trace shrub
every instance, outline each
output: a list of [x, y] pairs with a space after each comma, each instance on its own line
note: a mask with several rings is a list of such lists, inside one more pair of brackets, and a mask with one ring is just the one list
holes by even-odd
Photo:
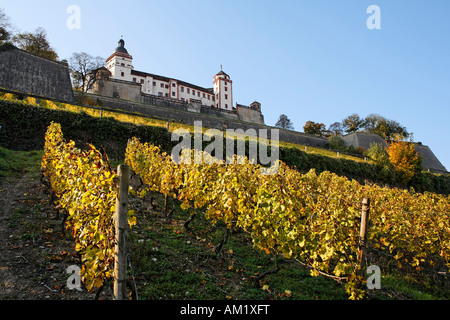
[[355, 148], [355, 152], [361, 154], [361, 155], [365, 153], [365, 151], [366, 151], [364, 147], [360, 146], [359, 146]]
[[388, 164], [389, 163], [389, 159], [384, 146], [382, 144], [378, 143], [375, 143], [371, 144], [365, 155], [372, 159], [376, 165], [384, 166]]
[[328, 141], [329, 147], [330, 149], [342, 151], [347, 151], [348, 149], [344, 141], [341, 136], [337, 135], [329, 139], [329, 143]]

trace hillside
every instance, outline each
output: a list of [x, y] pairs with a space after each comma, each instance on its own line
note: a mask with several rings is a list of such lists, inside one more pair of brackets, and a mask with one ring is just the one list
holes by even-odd
[[[91, 143], [107, 152], [108, 156], [114, 160], [122, 160], [128, 139], [134, 136], [161, 146], [164, 150], [169, 151], [174, 144], [171, 140], [171, 131], [182, 128], [193, 132], [193, 127], [186, 124], [170, 122], [167, 131], [167, 121], [160, 119], [118, 110], [112, 110], [91, 106], [70, 104], [9, 93], [2, 93], [0, 99], [1, 107], [3, 111], [0, 117], [0, 124], [3, 128], [0, 132], [0, 145], [14, 150], [38, 150], [43, 147], [45, 130], [52, 120], [61, 123], [69, 139], [82, 143]], [[395, 187], [413, 188], [420, 192], [428, 191], [446, 194], [450, 194], [450, 177], [426, 172], [422, 172], [407, 185], [402, 185], [395, 171], [391, 169], [374, 165], [367, 159], [357, 156], [320, 148], [289, 143], [280, 141], [280, 160], [304, 172], [315, 169], [319, 172], [328, 171], [362, 182], [368, 182]], [[204, 142], [204, 147], [208, 144]]]
[[[1, 250], [4, 262], [0, 270], [1, 281], [5, 284], [2, 298], [36, 299], [33, 292], [46, 299], [94, 299], [94, 293], [68, 291], [64, 284], [66, 279], [65, 270], [67, 266], [78, 262], [73, 242], [68, 236], [61, 233], [61, 220], [50, 201], [49, 192], [41, 183], [39, 170], [44, 134], [50, 121], [57, 121], [61, 123], [68, 137], [75, 140], [82, 147], [87, 141], [107, 152], [114, 166], [123, 162], [124, 148], [131, 135], [160, 145], [168, 151], [172, 145], [165, 121], [127, 114], [112, 113], [105, 117], [107, 111], [84, 107], [28, 98], [19, 101], [10, 98], [0, 102], [3, 112], [0, 119], [2, 128], [7, 130], [0, 132], [0, 143], [13, 149], [32, 150], [38, 151], [14, 151], [1, 148], [0, 173], [3, 177], [0, 187], [4, 201], [2, 216], [5, 222], [0, 235], [8, 245]], [[133, 270], [140, 299], [292, 299], [296, 300], [311, 299], [341, 300], [347, 298], [343, 285], [328, 278], [310, 276], [309, 271], [296, 261], [279, 259], [280, 272], [266, 275], [261, 281], [261, 287], [255, 287], [253, 280], [273, 268], [274, 261], [268, 256], [255, 250], [248, 235], [244, 233], [231, 233], [219, 256], [213, 250], [222, 239], [225, 225], [219, 224], [213, 225], [201, 215], [192, 221], [186, 230], [185, 223], [190, 220], [190, 212], [181, 210], [177, 202], [172, 203], [173, 212], [170, 218], [164, 214], [164, 196], [153, 192], [149, 199], [130, 198], [130, 208], [135, 211], [140, 223], [130, 234]], [[397, 273], [395, 269], [383, 274], [383, 289], [369, 294], [368, 299], [431, 299], [448, 298], [448, 290], [445, 284], [445, 276], [434, 277], [432, 282], [428, 276], [421, 280], [416, 277], [409, 278]], [[348, 174], [352, 168], [358, 168], [361, 180], [366, 170], [376, 171], [370, 163], [335, 158], [318, 153], [330, 151], [309, 148], [307, 154], [301, 146], [286, 145], [281, 148], [280, 157], [285, 161], [302, 166], [298, 170], [306, 170], [311, 167], [325, 170], [332, 167], [335, 171]], [[110, 291], [106, 290], [99, 296], [103, 299], [111, 299]], [[14, 277], [19, 271], [28, 280], [20, 281]], [[136, 125], [131, 122], [153, 122], [153, 125]], [[136, 189], [140, 183], [132, 179], [132, 184]], [[34, 274], [38, 271], [41, 275], [37, 280]], [[169, 124], [174, 127], [183, 124]]]
[[[171, 219], [164, 215], [164, 199], [160, 194], [152, 193], [153, 202], [143, 201], [135, 196], [130, 198], [130, 208], [135, 210], [139, 223], [130, 234], [132, 274], [135, 280], [139, 299], [166, 300], [347, 300], [344, 285], [325, 277], [311, 277], [308, 270], [295, 261], [279, 259], [280, 272], [263, 277], [260, 288], [254, 285], [254, 279], [273, 268], [273, 260], [267, 255], [254, 249], [246, 233], [234, 233], [230, 235], [220, 254], [215, 254], [213, 249], [223, 237], [224, 226], [220, 224], [214, 226], [200, 216], [191, 222], [187, 230], [184, 225], [191, 213], [180, 209], [176, 203]], [[0, 219], [0, 239], [4, 245], [0, 249], [0, 299], [41, 300], [61, 300], [96, 299], [95, 292], [88, 293], [84, 288], [81, 292], [67, 290], [67, 266], [80, 263], [73, 240], [67, 233], [63, 235], [61, 231], [62, 217], [57, 215], [46, 188], [41, 182], [39, 169], [42, 152], [24, 152], [1, 149], [0, 165], [3, 169], [0, 184], [1, 204]], [[370, 292], [368, 299], [401, 299], [448, 299], [449, 292], [442, 275], [433, 282], [416, 278], [403, 278], [393, 271], [382, 275], [383, 289]], [[106, 287], [98, 297], [104, 300], [111, 300], [111, 291]], [[133, 178], [132, 184], [135, 188], [140, 184]]]

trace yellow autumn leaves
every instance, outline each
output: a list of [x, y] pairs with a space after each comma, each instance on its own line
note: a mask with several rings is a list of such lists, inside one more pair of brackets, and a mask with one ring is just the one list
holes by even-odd
[[389, 156], [389, 161], [399, 173], [402, 181], [406, 183], [412, 179], [414, 175], [422, 170], [422, 159], [414, 147], [413, 143], [405, 141], [401, 135], [393, 135], [393, 141], [391, 141], [386, 149]]
[[431, 265], [436, 256], [443, 258], [449, 268], [450, 240], [450, 218], [449, 197], [429, 193], [421, 194], [395, 189], [382, 188], [376, 185], [363, 185], [326, 171], [318, 175], [312, 170], [304, 175], [280, 162], [278, 174], [262, 176], [259, 165], [251, 164], [247, 161], [242, 164], [209, 163], [176, 165], [168, 154], [160, 152], [159, 148], [135, 138], [129, 141], [125, 161], [138, 174], [150, 189], [178, 199], [182, 204], [182, 208], [203, 208], [206, 218], [213, 222], [222, 221], [229, 227], [239, 227], [249, 233], [255, 247], [269, 254], [278, 254], [301, 261], [312, 268], [311, 275], [328, 274], [348, 281], [347, 290], [351, 299], [361, 298], [363, 293], [357, 286], [359, 266], [357, 260], [361, 200], [368, 196], [372, 202], [368, 238], [373, 249], [390, 251], [399, 264], [408, 262], [415, 268], [428, 261]]
[[[112, 277], [114, 262], [114, 224], [113, 217], [117, 192], [116, 173], [111, 170], [107, 159], [90, 144], [88, 150], [76, 149], [74, 141], [65, 142], [60, 125], [53, 122], [48, 128], [45, 140], [44, 155], [41, 168], [44, 175], [49, 179], [51, 187], [57, 198], [56, 202], [67, 212], [66, 228], [71, 231], [76, 243], [76, 249], [82, 256], [83, 265], [81, 271], [81, 275], [88, 290], [94, 287], [100, 287], [105, 279]], [[128, 216], [130, 226], [137, 223], [131, 210]]]

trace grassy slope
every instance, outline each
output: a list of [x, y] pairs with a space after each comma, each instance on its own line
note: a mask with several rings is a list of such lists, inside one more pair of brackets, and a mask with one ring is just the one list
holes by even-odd
[[0, 177], [18, 177], [24, 174], [28, 173], [32, 173], [34, 175], [39, 175], [40, 163], [43, 155], [43, 151], [18, 152], [9, 150], [2, 147], [0, 147]]

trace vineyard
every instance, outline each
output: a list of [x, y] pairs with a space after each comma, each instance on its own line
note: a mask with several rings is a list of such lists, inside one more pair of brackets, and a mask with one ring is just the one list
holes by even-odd
[[[251, 164], [245, 159], [228, 164], [217, 161], [205, 152], [194, 152], [183, 157], [196, 157], [197, 161], [175, 164], [169, 154], [160, 151], [160, 147], [132, 138], [126, 149], [125, 161], [142, 183], [129, 191], [131, 195], [144, 199], [153, 194], [163, 194], [165, 216], [171, 217], [170, 199], [176, 201], [181, 209], [190, 213], [184, 225], [186, 230], [198, 214], [213, 226], [224, 225], [224, 238], [212, 249], [219, 256], [231, 234], [242, 231], [249, 238], [254, 248], [273, 258], [274, 269], [254, 277], [256, 284], [266, 276], [279, 271], [278, 262], [281, 258], [294, 261], [303, 268], [308, 268], [312, 276], [325, 276], [344, 283], [349, 299], [362, 299], [366, 295], [364, 266], [375, 265], [384, 270], [395, 268], [420, 277], [423, 273], [446, 276], [450, 267], [450, 197], [429, 193], [423, 194], [359, 183], [326, 171], [316, 175], [314, 170], [303, 174], [279, 161], [277, 174], [263, 175], [260, 165]], [[114, 260], [114, 223], [112, 218], [117, 190], [116, 173], [111, 168], [107, 156], [91, 146], [86, 150], [77, 149], [72, 141], [66, 142], [58, 124], [52, 123], [47, 132], [42, 169], [56, 197], [57, 206], [66, 212], [67, 219], [66, 226], [76, 241], [76, 249], [83, 257], [82, 277], [87, 289], [98, 288], [111, 277]], [[359, 236], [362, 200], [369, 197], [371, 204], [364, 265], [357, 258], [361, 245]], [[128, 218], [130, 227], [138, 223], [131, 209]]]

